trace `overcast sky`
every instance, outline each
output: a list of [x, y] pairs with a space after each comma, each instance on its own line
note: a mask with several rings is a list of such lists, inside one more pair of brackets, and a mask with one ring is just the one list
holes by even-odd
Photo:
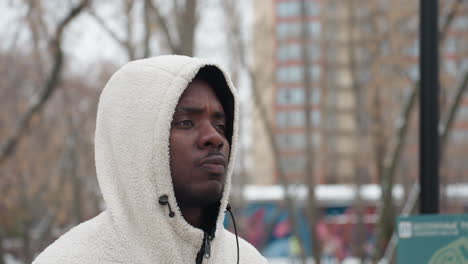
[[[67, 56], [69, 70], [80, 73], [89, 74], [94, 72], [93, 67], [102, 60], [110, 61], [118, 65], [124, 64], [127, 60], [126, 53], [102, 28], [88, 12], [83, 12], [65, 31], [63, 50]], [[199, 25], [196, 32], [196, 42], [195, 56], [209, 58], [228, 68], [229, 53], [227, 44], [228, 38], [226, 33], [225, 18], [219, 0], [203, 0], [199, 2], [202, 7]], [[13, 1], [0, 1], [0, 9], [2, 16], [0, 20], [0, 50], [4, 52], [10, 52], [14, 45], [18, 49], [31, 50], [30, 33], [23, 17], [27, 14], [27, 9], [21, 2]], [[240, 72], [240, 79], [237, 85], [241, 101], [242, 123], [242, 145], [246, 146], [250, 145], [250, 120], [251, 106], [249, 81], [245, 72]], [[252, 2], [248, 0], [238, 0], [237, 4], [241, 4], [242, 16], [241, 20], [244, 38], [249, 39], [253, 20]], [[46, 17], [46, 22], [53, 26], [68, 10], [67, 1], [46, 1], [42, 3], [55, 11]], [[105, 8], [107, 2], [95, 2], [104, 5], [99, 8], [98, 12], [108, 22], [110, 27], [118, 33], [123, 33], [115, 14], [115, 7], [112, 3]], [[12, 42], [18, 36], [16, 44]], [[22, 27], [18, 33], [18, 26]]]

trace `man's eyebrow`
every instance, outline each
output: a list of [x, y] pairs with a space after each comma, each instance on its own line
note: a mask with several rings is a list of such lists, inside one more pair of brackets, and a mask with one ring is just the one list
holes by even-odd
[[221, 111], [215, 111], [213, 114], [213, 116], [214, 118], [225, 119], [226, 117], [225, 113]]
[[179, 106], [181, 107], [176, 107], [176, 112], [189, 113], [200, 113], [204, 111], [204, 108], [199, 107], [185, 106]]
[[[180, 113], [178, 114], [185, 113], [192, 113], [196, 114], [201, 113], [205, 110], [203, 107], [183, 106], [178, 106], [180, 107], [176, 107], [176, 113]], [[212, 114], [214, 118], [225, 119], [226, 117], [225, 113], [222, 111], [216, 111]]]

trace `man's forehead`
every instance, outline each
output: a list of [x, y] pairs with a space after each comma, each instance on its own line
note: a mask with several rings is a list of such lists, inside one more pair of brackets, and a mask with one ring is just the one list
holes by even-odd
[[204, 82], [196, 81], [198, 82], [193, 82], [188, 85], [187, 88], [181, 96], [178, 103], [176, 107], [176, 111], [181, 110], [188, 108], [198, 108], [203, 109], [208, 107], [208, 105], [220, 111], [224, 112], [223, 107], [219, 99], [216, 95], [212, 87]]
[[[179, 102], [175, 110], [176, 113], [191, 113], [195, 114], [200, 113], [207, 111], [209, 109], [207, 105], [191, 101], [186, 101], [184, 102]], [[218, 104], [210, 106], [215, 114], [223, 116], [225, 115], [223, 107], [218, 103]]]

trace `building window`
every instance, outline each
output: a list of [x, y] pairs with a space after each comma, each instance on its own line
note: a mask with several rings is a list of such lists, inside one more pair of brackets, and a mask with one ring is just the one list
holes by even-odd
[[311, 66], [309, 70], [310, 78], [311, 76], [312, 80], [316, 80], [320, 79], [321, 73], [321, 69], [320, 65], [315, 64]]
[[280, 105], [304, 105], [305, 101], [303, 88], [279, 88], [277, 92], [277, 103]]
[[277, 114], [277, 128], [281, 128], [304, 127], [305, 123], [305, 115], [304, 111], [300, 110], [296, 110], [292, 111], [279, 111]]
[[445, 52], [452, 54], [456, 53], [456, 39], [453, 37], [448, 37], [445, 43]]
[[[294, 22], [282, 22], [278, 23], [276, 28], [277, 36], [278, 39], [282, 40], [291, 38], [296, 39], [300, 38], [302, 34], [301, 29], [302, 31], [301, 23], [296, 21]], [[321, 24], [316, 21], [312, 21], [308, 23], [307, 28], [308, 32], [307, 33], [310, 37], [317, 38], [320, 36], [321, 32]]]
[[451, 75], [455, 76], [457, 73], [457, 69], [455, 61], [451, 60], [446, 60], [443, 65], [446, 72]]
[[301, 35], [301, 24], [297, 22], [293, 22], [285, 23], [287, 22], [282, 22], [277, 25], [277, 33], [278, 39], [296, 38]]
[[[293, 132], [295, 133], [280, 134], [276, 135], [276, 143], [278, 144], [278, 148], [283, 151], [287, 150], [290, 151], [301, 151], [305, 150], [306, 146], [305, 138], [305, 134], [300, 132]], [[317, 133], [312, 133], [309, 138], [310, 138], [312, 145], [314, 148], [319, 146], [320, 140], [320, 135]]]
[[290, 133], [286, 134], [280, 134], [276, 136], [276, 138], [279, 149], [284, 150], [303, 150], [305, 147], [305, 137], [304, 133]]
[[289, 116], [289, 120], [291, 128], [292, 127], [304, 127], [305, 123], [305, 115], [304, 111], [300, 111], [300, 110], [298, 111], [290, 111]]
[[299, 44], [295, 43], [290, 43], [292, 44], [287, 44], [281, 45], [277, 51], [277, 57], [279, 61], [298, 60], [301, 58], [301, 48]]
[[312, 110], [311, 113], [311, 124], [314, 126], [318, 126], [320, 124], [321, 118], [320, 111], [316, 110]]
[[311, 142], [314, 148], [315, 148], [319, 147], [320, 143], [320, 135], [317, 133], [312, 133], [310, 137], [312, 142]]
[[460, 72], [464, 72], [464, 71], [468, 70], [468, 58], [465, 58], [461, 60], [459, 68]]
[[454, 143], [466, 143], [468, 139], [468, 131], [459, 129], [457, 129], [453, 131], [451, 137]]
[[312, 104], [319, 104], [321, 97], [320, 99], [321, 95], [321, 92], [319, 88], [317, 87], [316, 87], [312, 89], [311, 100]]
[[[277, 3], [276, 10], [278, 17], [298, 17], [302, 15], [301, 12], [301, 5], [299, 1], [287, 1], [283, 2]], [[315, 1], [310, 1], [306, 2], [306, 11], [309, 16], [317, 16], [319, 15], [321, 10], [320, 7], [319, 3]]]
[[321, 10], [320, 7], [319, 3], [315, 1], [308, 1], [306, 4], [307, 14], [311, 16], [317, 16], [319, 15]]
[[307, 49], [308, 53], [308, 58], [313, 61], [319, 59], [321, 51], [320, 52], [320, 47], [319, 43], [310, 43]]
[[464, 121], [468, 121], [468, 106], [462, 106], [459, 108], [459, 112], [458, 115], [457, 120]]
[[281, 2], [277, 4], [276, 9], [276, 10], [278, 17], [294, 17], [299, 16], [301, 15], [301, 11], [300, 2], [298, 1], [289, 1], [285, 2]]
[[[277, 50], [277, 59], [280, 61], [294, 61], [301, 60], [302, 58], [302, 54], [301, 45], [298, 43], [287, 43], [289, 44], [284, 44], [280, 46]], [[308, 56], [309, 60], [310, 60], [314, 61], [319, 59], [321, 54], [320, 47], [321, 46], [317, 43], [311, 43], [307, 48]]]
[[419, 78], [419, 68], [417, 64], [414, 65], [409, 68], [408, 73], [411, 79], [414, 80], [418, 80]]
[[[305, 127], [306, 123], [305, 113], [304, 110], [293, 110], [289, 111], [278, 111], [277, 114], [277, 127], [280, 128], [290, 128]], [[311, 110], [310, 116], [311, 120], [311, 124], [316, 127], [320, 124], [321, 118], [321, 116], [320, 111], [316, 110]]]
[[415, 57], [419, 56], [419, 40], [417, 39], [415, 40], [414, 40], [409, 47], [405, 49], [406, 53], [410, 56]]
[[277, 80], [281, 83], [295, 83], [302, 82], [303, 80], [303, 71], [302, 67], [298, 66], [284, 66], [286, 67], [282, 67], [277, 70]]
[[[302, 54], [301, 45], [298, 43], [287, 43], [289, 44], [284, 44], [280, 46], [277, 50], [277, 59], [280, 61], [288, 61], [301, 60], [302, 58]], [[320, 54], [321, 52], [319, 43], [310, 43], [307, 48], [308, 56], [309, 60], [317, 60], [320, 58]]]
[[[305, 103], [305, 93], [304, 88], [300, 87], [298, 88], [279, 88], [277, 91], [277, 104], [280, 105], [304, 105]], [[312, 104], [318, 104], [320, 101], [320, 89], [316, 87], [315, 87], [313, 88], [312, 89], [311, 100], [310, 100]]]
[[289, 127], [291, 122], [290, 123], [289, 116], [289, 112], [279, 111], [276, 116], [277, 122], [277, 127], [280, 128], [284, 128]]
[[[465, 38], [461, 36], [457, 36], [459, 37], [455, 39], [455, 49], [454, 53], [462, 57], [467, 57], [468, 51], [468, 45], [465, 43], [467, 43], [466, 38]], [[468, 30], [465, 30], [465, 34], [468, 31]]]
[[453, 22], [453, 23], [452, 27], [456, 30], [464, 30], [468, 29], [468, 18], [465, 16], [458, 16]]
[[302, 156], [287, 156], [281, 157], [280, 161], [280, 165], [283, 170], [288, 173], [293, 172], [303, 172], [305, 168], [305, 156], [301, 155]]
[[319, 22], [313, 21], [309, 23], [308, 24], [308, 32], [309, 36], [311, 36], [315, 38], [319, 37], [321, 32], [321, 24]]

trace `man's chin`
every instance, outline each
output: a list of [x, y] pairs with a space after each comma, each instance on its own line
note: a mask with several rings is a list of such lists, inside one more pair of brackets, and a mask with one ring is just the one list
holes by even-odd
[[202, 197], [203, 195], [209, 204], [219, 201], [222, 198], [224, 186], [220, 181], [218, 181], [212, 180], [214, 181], [209, 181], [204, 188], [204, 192], [202, 192]]
[[186, 206], [203, 207], [218, 202], [222, 197], [224, 189], [224, 182], [217, 180], [210, 180], [199, 183], [191, 186], [191, 188], [184, 189], [180, 189], [176, 190], [176, 196], [179, 202]]
[[200, 186], [198, 186], [196, 194], [194, 192], [194, 198], [196, 197], [197, 198], [192, 201], [196, 201], [199, 205], [204, 206], [210, 205], [214, 203], [219, 201], [222, 198], [224, 186], [220, 181], [214, 180], [212, 180], [205, 183]]

